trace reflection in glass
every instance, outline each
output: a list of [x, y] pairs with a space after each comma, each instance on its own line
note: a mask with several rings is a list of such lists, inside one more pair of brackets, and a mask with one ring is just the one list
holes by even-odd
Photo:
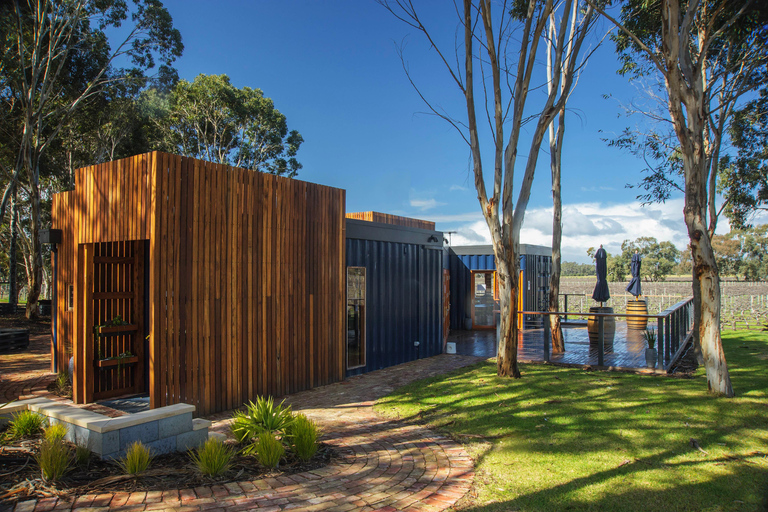
[[348, 267], [347, 272], [347, 367], [349, 369], [365, 366], [365, 267]]

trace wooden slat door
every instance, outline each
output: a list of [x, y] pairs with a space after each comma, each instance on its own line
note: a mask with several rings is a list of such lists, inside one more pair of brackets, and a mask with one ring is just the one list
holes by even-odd
[[90, 336], [93, 373], [93, 400], [97, 400], [142, 392], [144, 387], [144, 261], [145, 241], [122, 241], [93, 244], [92, 281], [91, 314], [87, 315], [92, 326]]

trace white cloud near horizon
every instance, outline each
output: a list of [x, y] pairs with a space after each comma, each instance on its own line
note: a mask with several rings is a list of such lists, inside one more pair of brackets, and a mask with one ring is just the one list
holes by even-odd
[[[563, 228], [562, 251], [564, 261], [590, 262], [586, 248], [603, 245], [609, 253], [619, 253], [623, 241], [649, 235], [660, 241], [670, 241], [682, 250], [688, 245], [687, 231], [683, 219], [683, 199], [675, 199], [662, 204], [643, 206], [638, 202], [622, 204], [582, 203], [565, 205], [563, 209]], [[438, 229], [457, 232], [451, 235], [452, 245], [490, 244], [490, 238], [487, 226], [481, 214], [477, 212], [452, 215], [437, 216], [432, 219], [438, 222]], [[533, 208], [526, 213], [521, 236], [521, 243], [551, 246], [552, 226], [552, 208]], [[723, 223], [718, 232], [728, 232], [727, 221]]]

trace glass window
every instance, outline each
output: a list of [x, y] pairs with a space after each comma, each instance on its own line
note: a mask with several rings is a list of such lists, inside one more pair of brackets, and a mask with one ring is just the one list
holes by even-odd
[[365, 267], [347, 267], [347, 368], [350, 369], [365, 366], [365, 304], [366, 280]]

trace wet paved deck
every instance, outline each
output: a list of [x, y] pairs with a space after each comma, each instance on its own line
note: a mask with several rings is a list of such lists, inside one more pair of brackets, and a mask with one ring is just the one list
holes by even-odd
[[[604, 366], [629, 369], [646, 369], [645, 352], [646, 345], [641, 330], [628, 329], [626, 322], [616, 322], [616, 329], [612, 343], [605, 342]], [[550, 362], [563, 364], [598, 365], [597, 343], [589, 341], [586, 325], [582, 327], [564, 327], [565, 352], [561, 354], [550, 354]], [[485, 357], [496, 357], [497, 351], [496, 330], [451, 331], [448, 341], [456, 342], [456, 354]], [[544, 329], [527, 329], [518, 337], [518, 360], [522, 362], [544, 362]]]

